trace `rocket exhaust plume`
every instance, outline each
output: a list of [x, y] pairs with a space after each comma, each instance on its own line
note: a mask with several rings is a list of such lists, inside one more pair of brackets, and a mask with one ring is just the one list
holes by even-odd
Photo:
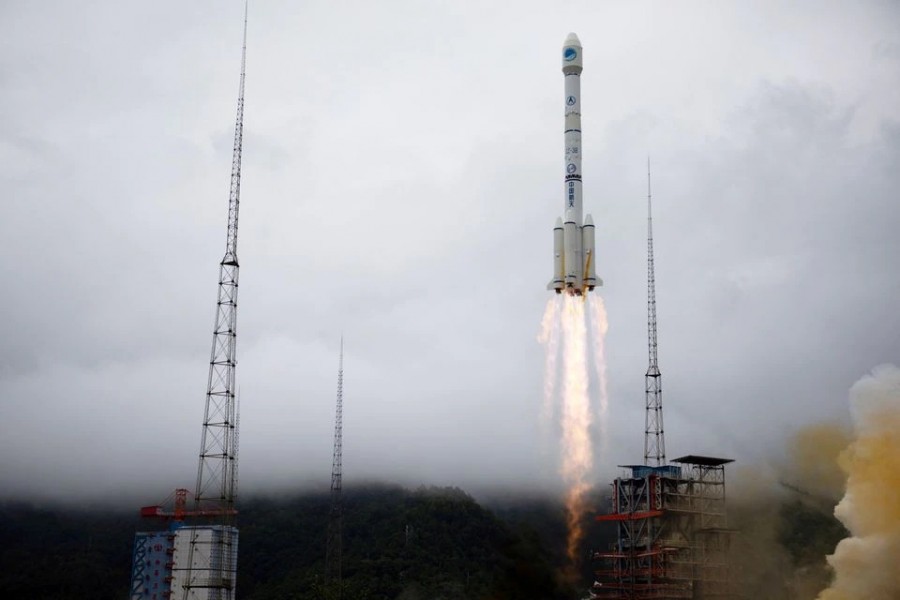
[[584, 495], [589, 487], [586, 480], [593, 465], [590, 431], [592, 420], [588, 391], [587, 334], [584, 303], [580, 298], [567, 296], [564, 301], [562, 320], [563, 337], [562, 426], [562, 455], [561, 474], [568, 488], [566, 499], [568, 533], [567, 552], [570, 559], [574, 561], [583, 534], [581, 522], [584, 511]]
[[599, 403], [598, 412], [598, 432], [601, 444], [599, 454], [603, 458], [608, 457], [608, 449], [607, 420], [608, 412], [607, 369], [605, 351], [605, 338], [608, 328], [607, 314], [602, 297], [597, 295], [587, 301], [590, 313], [591, 333], [593, 348], [594, 367], [597, 379], [597, 395]]
[[892, 365], [879, 367], [856, 383], [851, 390], [851, 410], [854, 421], [854, 439], [839, 457], [840, 466], [847, 476], [844, 497], [835, 509], [835, 513], [852, 535], [840, 541], [835, 550], [827, 559], [834, 572], [834, 578], [829, 588], [819, 595], [818, 600], [895, 600], [900, 596], [900, 479], [900, 370]]
[[[590, 488], [589, 478], [592, 472], [595, 453], [591, 437], [591, 431], [595, 413], [600, 415], [600, 434], [605, 433], [605, 421], [607, 405], [606, 390], [606, 369], [603, 348], [603, 337], [606, 331], [606, 317], [602, 302], [599, 298], [589, 303], [580, 297], [561, 295], [548, 301], [541, 327], [539, 339], [545, 347], [545, 369], [543, 418], [551, 420], [555, 414], [554, 407], [559, 404], [559, 419], [561, 436], [559, 472], [566, 488], [565, 497], [567, 529], [567, 555], [573, 563], [577, 562], [580, 542], [583, 538], [583, 519], [587, 508], [585, 495]], [[594, 368], [597, 374], [597, 395], [599, 399], [599, 411], [592, 403], [590, 391], [589, 363], [590, 355], [589, 341], [593, 347]], [[562, 361], [558, 361], [561, 349]]]
[[557, 382], [560, 329], [560, 317], [562, 304], [559, 298], [551, 298], [548, 302], [541, 323], [541, 327], [538, 340], [545, 348], [543, 403], [541, 414], [541, 423], [548, 423], [553, 419], [556, 387]]

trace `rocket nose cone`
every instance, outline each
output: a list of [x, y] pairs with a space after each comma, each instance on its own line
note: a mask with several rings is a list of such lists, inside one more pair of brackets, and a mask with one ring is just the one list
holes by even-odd
[[573, 32], [569, 33], [564, 43], [564, 46], [574, 46], [581, 47], [580, 41], [577, 35]]
[[584, 221], [584, 225], [588, 225], [593, 226], [594, 224], [593, 220], [590, 214], [587, 214]]
[[555, 226], [557, 228], [562, 228], [563, 226], [563, 222], [561, 217], [558, 217], [556, 221]]

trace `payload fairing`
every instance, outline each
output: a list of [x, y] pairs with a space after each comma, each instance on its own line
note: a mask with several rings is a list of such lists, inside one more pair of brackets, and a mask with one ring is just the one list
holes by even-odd
[[565, 155], [564, 210], [565, 222], [558, 218], [553, 232], [554, 248], [554, 275], [547, 287], [561, 294], [564, 289], [569, 295], [580, 295], [603, 283], [595, 274], [595, 262], [594, 225], [590, 214], [582, 220], [582, 175], [580, 92], [580, 76], [583, 69], [582, 49], [578, 36], [571, 32], [565, 41], [562, 53], [562, 68], [565, 84]]

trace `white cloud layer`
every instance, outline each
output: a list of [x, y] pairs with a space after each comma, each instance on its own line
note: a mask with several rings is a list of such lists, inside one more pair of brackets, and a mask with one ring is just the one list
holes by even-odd
[[[309, 2], [251, 2], [240, 241], [239, 380], [242, 401], [241, 472], [243, 491], [328, 481], [339, 335], [345, 333], [345, 480], [381, 478], [472, 486], [556, 485], [556, 429], [540, 423], [543, 357], [536, 339], [551, 267], [551, 228], [562, 207], [562, 80], [558, 53], [567, 32], [576, 30], [585, 47], [584, 98], [585, 209], [597, 222], [598, 270], [609, 315], [610, 461], [596, 466], [599, 479], [642, 456], [645, 296], [646, 156], [653, 160], [661, 367], [669, 454], [710, 453], [752, 462], [776, 450], [786, 432], [821, 417], [847, 419], [846, 390], [873, 365], [898, 360], [900, 319], [893, 305], [900, 292], [897, 191], [900, 185], [900, 51], [895, 32], [900, 10], [891, 2], [702, 3], [620, 2]], [[222, 253], [240, 46], [242, 2], [76, 3], [19, 1], [0, 6], [0, 181], [4, 190], [0, 223], [0, 449], [0, 491], [58, 497], [106, 495], [127, 489], [161, 497], [195, 477], [219, 259]]]

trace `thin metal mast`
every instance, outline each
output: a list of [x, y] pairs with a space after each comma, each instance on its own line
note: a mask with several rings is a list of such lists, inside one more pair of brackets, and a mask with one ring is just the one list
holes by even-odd
[[239, 466], [240, 424], [241, 414], [240, 416], [241, 406], [240, 390], [238, 387], [235, 404], [233, 451], [232, 474], [232, 488], [233, 492], [232, 497], [235, 502], [239, 492]]
[[330, 598], [342, 600], [342, 527], [343, 517], [342, 494], [342, 406], [343, 384], [343, 336], [341, 336], [340, 353], [337, 388], [333, 459], [331, 485], [331, 506], [329, 518], [326, 552], [326, 563], [325, 584]]
[[[220, 263], [217, 304], [213, 336], [195, 498], [195, 510], [208, 510], [217, 516], [218, 523], [226, 528], [234, 526], [235, 507], [237, 447], [235, 393], [236, 337], [239, 266], [237, 249], [240, 196], [248, 5], [245, 1], [241, 68], [234, 139], [225, 253]], [[236, 540], [223, 528], [221, 535], [203, 538], [196, 532], [191, 537], [186, 579], [183, 588], [183, 598], [187, 599], [192, 588], [200, 588], [205, 597], [226, 600], [233, 598], [236, 566]], [[202, 554], [204, 567], [194, 568], [194, 552]]]
[[656, 307], [654, 255], [653, 248], [650, 161], [648, 156], [647, 167], [648, 193], [647, 197], [648, 215], [648, 302], [648, 348], [649, 362], [645, 377], [645, 392], [646, 404], [644, 454], [644, 462], [648, 465], [660, 466], [666, 464], [662, 401], [662, 379], [658, 364], [657, 314]]

